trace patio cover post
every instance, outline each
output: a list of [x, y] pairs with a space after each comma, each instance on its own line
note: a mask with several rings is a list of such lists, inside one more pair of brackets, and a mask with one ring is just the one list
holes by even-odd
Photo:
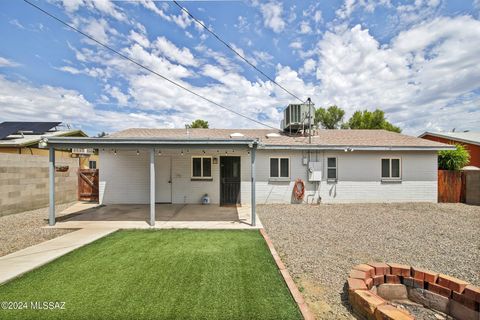
[[153, 147], [150, 151], [150, 224], [152, 227], [155, 226], [155, 150]]
[[251, 225], [254, 226], [256, 225], [256, 189], [255, 191], [256, 179], [255, 165], [256, 151], [257, 145], [255, 142], [252, 146], [251, 151]]
[[54, 227], [55, 223], [55, 150], [52, 146], [49, 149], [49, 225]]

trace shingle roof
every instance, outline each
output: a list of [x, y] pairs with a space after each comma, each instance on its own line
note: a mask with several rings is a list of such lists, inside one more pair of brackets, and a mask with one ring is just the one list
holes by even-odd
[[[235, 133], [240, 133], [244, 135], [242, 138], [258, 139], [266, 146], [297, 146], [308, 145], [308, 137], [304, 136], [291, 136], [284, 132], [279, 130], [267, 129], [187, 129], [166, 129], [131, 128], [111, 134], [107, 138], [147, 138], [170, 139], [231, 139], [233, 140], [237, 138], [230, 136]], [[338, 146], [353, 147], [357, 146], [368, 147], [419, 147], [442, 148], [448, 145], [428, 140], [384, 130], [317, 130], [312, 137], [312, 144], [324, 146]], [[266, 137], [270, 133], [275, 133], [280, 136], [275, 137]]]
[[422, 137], [428, 135], [444, 138], [449, 139], [456, 141], [471, 143], [480, 145], [480, 132], [474, 132], [471, 131], [467, 132], [426, 132], [419, 136]]

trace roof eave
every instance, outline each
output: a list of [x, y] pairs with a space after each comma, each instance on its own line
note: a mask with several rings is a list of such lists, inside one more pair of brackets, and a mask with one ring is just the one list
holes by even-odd
[[419, 138], [422, 138], [427, 135], [433, 136], [441, 138], [448, 139], [454, 141], [458, 141], [458, 142], [471, 144], [478, 145], [480, 146], [480, 142], [467, 139], [459, 138], [446, 135], [440, 133], [436, 133], [430, 132], [427, 131], [420, 135], [419, 134]]
[[198, 147], [241, 146], [253, 146], [253, 144], [257, 144], [257, 141], [253, 139], [171, 139], [134, 138], [90, 138], [56, 137], [44, 137], [49, 145], [54, 147], [69, 148], [67, 147], [84, 148], [90, 147], [97, 148], [111, 148], [113, 147], [122, 148], [160, 147], [183, 147], [187, 146], [194, 147]]
[[261, 149], [280, 150], [326, 150], [335, 151], [348, 149], [360, 151], [433, 151], [452, 150], [456, 148], [453, 146], [367, 146], [345, 145], [300, 145], [296, 146], [292, 145], [262, 145]]

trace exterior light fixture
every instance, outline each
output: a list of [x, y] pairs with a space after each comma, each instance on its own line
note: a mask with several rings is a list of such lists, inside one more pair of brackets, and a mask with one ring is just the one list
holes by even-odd
[[206, 153], [204, 149], [203, 152], [204, 155]]
[[185, 155], [184, 154], [183, 150], [181, 150], [181, 156]]
[[43, 138], [39, 143], [39, 148], [47, 148], [48, 144], [48, 140], [47, 138]]
[[158, 152], [159, 157], [160, 156], [162, 155], [162, 151], [160, 149]]
[[117, 150], [115, 148], [114, 153], [115, 157], [117, 154]]
[[218, 160], [215, 156], [213, 159], [213, 164], [217, 164], [218, 162]]
[[139, 154], [139, 150], [137, 150], [136, 153], [137, 157]]

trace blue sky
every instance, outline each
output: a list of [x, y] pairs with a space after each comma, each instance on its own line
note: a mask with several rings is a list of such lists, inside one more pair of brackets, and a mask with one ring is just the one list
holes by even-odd
[[[356, 110], [381, 108], [386, 111], [388, 119], [409, 134], [418, 134], [426, 130], [480, 130], [480, 1], [443, 1], [439, 0], [395, 1], [346, 0], [340, 1], [188, 1], [180, 3], [277, 82], [303, 99], [310, 97], [317, 106], [337, 105], [346, 110], [347, 118]], [[107, 51], [36, 10], [22, 1], [0, 1], [0, 120], [59, 120], [94, 134], [103, 131], [110, 132], [129, 127], [181, 127], [197, 118], [205, 119], [214, 127], [259, 127], [259, 125], [201, 100]], [[172, 2], [85, 0], [55, 1], [33, 1], [41, 7], [135, 60], [205, 96], [228, 107], [273, 126], [278, 126], [282, 117], [281, 108], [295, 100], [238, 58], [193, 21]]]

